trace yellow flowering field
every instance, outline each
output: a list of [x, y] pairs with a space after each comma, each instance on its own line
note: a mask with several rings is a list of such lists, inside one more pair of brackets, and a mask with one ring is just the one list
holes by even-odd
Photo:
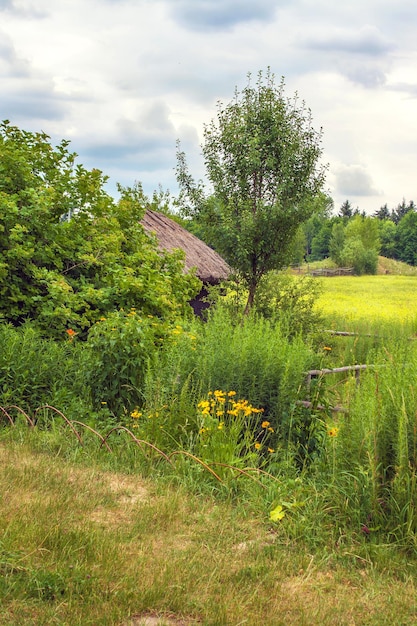
[[417, 276], [381, 275], [374, 276], [353, 276], [325, 278], [316, 278], [322, 282], [323, 292], [318, 301], [317, 306], [324, 314], [328, 320], [338, 320], [370, 322], [411, 322], [416, 318], [417, 310]]

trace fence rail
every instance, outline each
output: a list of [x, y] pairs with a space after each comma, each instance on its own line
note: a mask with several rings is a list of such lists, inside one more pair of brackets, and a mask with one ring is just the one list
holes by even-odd
[[[366, 369], [375, 367], [373, 366], [375, 365], [361, 364], [359, 365], [345, 366], [329, 369], [329, 368], [309, 370], [306, 374], [306, 382], [308, 390], [310, 389], [312, 379], [331, 374], [355, 372], [356, 384], [359, 384], [360, 380], [360, 373]], [[331, 407], [327, 407], [319, 404], [314, 407], [318, 410], [329, 410], [332, 412], [337, 412], [348, 413], [348, 408], [338, 405]], [[308, 400], [300, 400], [296, 403], [307, 408], [312, 408], [315, 404]]]
[[308, 272], [312, 276], [323, 276], [327, 277], [336, 276], [340, 276], [353, 275], [354, 271], [355, 270], [351, 267], [347, 268], [323, 268], [313, 269]]

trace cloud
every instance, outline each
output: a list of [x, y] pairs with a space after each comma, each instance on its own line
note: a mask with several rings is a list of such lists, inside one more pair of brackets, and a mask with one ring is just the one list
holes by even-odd
[[345, 166], [339, 166], [336, 172], [336, 191], [342, 195], [347, 197], [354, 196], [372, 196], [380, 194], [374, 187], [371, 177], [363, 166], [357, 165], [347, 165]]
[[171, 4], [173, 5], [172, 14], [175, 21], [192, 30], [202, 31], [213, 30], [226, 30], [240, 23], [256, 20], [265, 21], [271, 20], [275, 13], [277, 3], [273, 0], [172, 0]]
[[319, 37], [315, 36], [309, 38], [305, 44], [307, 48], [323, 52], [332, 52], [352, 54], [358, 54], [368, 56], [379, 56], [384, 55], [392, 51], [395, 47], [394, 43], [389, 39], [383, 36], [379, 29], [374, 26], [366, 25], [357, 30], [337, 28], [332, 30], [331, 35], [327, 32]]
[[18, 119], [30, 120], [31, 124], [34, 120], [48, 121], [52, 120], [56, 121], [64, 119], [67, 109], [65, 103], [50, 93], [41, 88], [37, 89], [15, 91], [2, 98], [0, 105], [0, 119], [8, 118], [13, 122]]
[[385, 71], [376, 64], [364, 63], [354, 63], [346, 65], [341, 65], [341, 72], [354, 83], [364, 86], [364, 87], [373, 89], [385, 85], [387, 79]]
[[82, 152], [92, 158], [99, 158], [105, 165], [116, 166], [122, 159], [127, 165], [152, 171], [160, 169], [172, 163], [175, 153], [176, 131], [170, 119], [170, 109], [164, 102], [158, 101], [149, 104], [139, 111], [135, 119], [124, 117], [117, 120], [112, 133], [105, 139], [90, 140], [88, 145], [84, 146]]
[[19, 78], [29, 75], [30, 71], [29, 63], [17, 55], [15, 48], [8, 36], [0, 31], [0, 75], [3, 79], [6, 76], [13, 76]]
[[27, 17], [37, 18], [43, 18], [46, 16], [46, 12], [40, 10], [34, 3], [30, 3], [26, 5], [26, 6], [17, 0], [0, 0], [0, 12], [8, 12]]
[[417, 83], [410, 83], [400, 82], [388, 85], [387, 88], [392, 91], [401, 92], [407, 94], [411, 98], [417, 98]]

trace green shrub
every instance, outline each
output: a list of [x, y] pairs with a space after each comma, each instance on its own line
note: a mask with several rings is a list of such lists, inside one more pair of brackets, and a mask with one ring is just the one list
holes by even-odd
[[96, 410], [105, 405], [116, 416], [120, 418], [127, 415], [134, 407], [143, 405], [143, 390], [146, 372], [149, 364], [153, 359], [156, 349], [168, 332], [168, 326], [155, 317], [151, 316], [143, 316], [132, 309], [127, 312], [122, 310], [111, 313], [105, 318], [104, 317], [90, 330], [86, 343], [85, 359], [83, 363], [85, 381], [91, 390], [93, 406]]
[[256, 312], [269, 319], [281, 321], [282, 330], [286, 327], [290, 337], [299, 334], [306, 336], [313, 333], [319, 329], [323, 322], [322, 317], [315, 307], [316, 302], [322, 291], [322, 284], [315, 279], [308, 276], [293, 276], [287, 273], [271, 272], [264, 277], [259, 286], [255, 299]]
[[10, 325], [0, 325], [0, 344], [2, 348], [0, 352], [0, 404], [3, 406], [11, 404], [17, 405], [28, 411], [33, 410], [43, 404], [53, 404], [57, 394], [71, 396], [72, 400], [77, 399], [78, 407], [88, 399], [88, 393], [78, 376], [81, 360], [81, 348], [71, 341], [63, 342], [56, 342], [42, 338], [39, 332], [31, 324], [27, 324], [16, 330]]

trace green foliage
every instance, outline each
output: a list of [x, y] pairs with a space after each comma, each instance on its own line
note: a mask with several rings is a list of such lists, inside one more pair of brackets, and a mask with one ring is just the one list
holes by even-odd
[[58, 392], [62, 394], [65, 389], [72, 388], [74, 395], [79, 398], [78, 409], [85, 398], [82, 384], [79, 386], [78, 372], [80, 365], [80, 354], [76, 347], [69, 340], [65, 343], [57, 343], [43, 339], [39, 336], [39, 332], [27, 323], [19, 329], [15, 329], [9, 325], [0, 325], [0, 344], [2, 348], [0, 352], [0, 402], [1, 406], [16, 405], [27, 411], [33, 410], [43, 404], [50, 404]]
[[329, 256], [329, 249], [332, 231], [332, 222], [328, 220], [322, 220], [319, 228], [316, 232], [312, 239], [309, 260], [314, 261], [321, 260]]
[[398, 259], [411, 265], [417, 265], [417, 212], [409, 210], [398, 224], [396, 233], [397, 253], [397, 257]]
[[305, 337], [313, 335], [322, 325], [323, 320], [315, 305], [322, 291], [322, 285], [315, 279], [308, 276], [296, 276], [286, 273], [271, 272], [264, 276], [259, 286], [255, 299], [255, 311], [267, 318], [280, 321], [283, 329], [288, 325], [288, 336], [294, 336], [300, 334]]
[[[259, 418], [263, 410], [252, 406], [246, 399], [236, 399], [236, 393], [233, 389], [227, 392], [216, 390], [213, 392], [209, 391], [206, 398], [198, 403], [198, 435], [195, 450], [196, 455], [207, 463], [215, 466], [215, 471], [224, 478], [230, 475], [230, 467], [245, 468], [249, 467], [253, 468], [263, 464], [263, 453], [272, 454], [275, 450], [267, 445], [274, 432], [269, 421], [263, 420], [261, 424]], [[231, 475], [235, 476], [232, 470]]]
[[203, 390], [216, 389], [229, 389], [235, 390], [239, 398], [247, 398], [252, 405], [264, 409], [264, 417], [269, 420], [276, 433], [276, 439], [285, 441], [288, 434], [288, 422], [292, 406], [298, 396], [299, 389], [304, 379], [304, 374], [314, 356], [299, 336], [290, 343], [278, 324], [252, 315], [240, 323], [233, 323], [233, 318], [219, 306], [211, 315], [201, 334], [199, 349], [196, 353], [195, 374], [201, 382]]
[[360, 238], [349, 237], [346, 242], [341, 255], [340, 259], [342, 266], [353, 267], [355, 274], [359, 275], [366, 274], [375, 274], [377, 269], [378, 259], [378, 253], [374, 250], [365, 248]]
[[346, 241], [350, 238], [359, 239], [362, 243], [365, 250], [374, 250], [378, 254], [380, 249], [379, 230], [377, 220], [360, 215], [356, 215], [347, 223], [345, 230]]
[[292, 242], [298, 228], [316, 209], [314, 200], [323, 185], [324, 171], [317, 164], [321, 151], [320, 147], [321, 133], [313, 130], [310, 111], [295, 98], [291, 100], [284, 98], [284, 80], [276, 87], [273, 75], [268, 71], [265, 82], [261, 72], [255, 87], [250, 82], [227, 106], [219, 105], [216, 120], [205, 127], [202, 150], [209, 180], [214, 192], [207, 196], [201, 182], [197, 186], [188, 173], [183, 152], [179, 152], [177, 174], [181, 189], [181, 200], [185, 211], [195, 216], [204, 226], [206, 238], [242, 276], [248, 288], [247, 312], [251, 307], [258, 284], [263, 275], [272, 269], [280, 269], [288, 263]]
[[379, 227], [378, 219], [366, 217], [362, 215], [357, 214], [350, 219], [346, 226], [339, 222], [336, 222], [333, 227], [329, 246], [331, 259], [341, 266], [353, 267], [356, 274], [375, 274], [377, 270], [378, 260], [378, 255], [380, 250]]
[[149, 202], [140, 185], [130, 188], [120, 188], [121, 197], [117, 205], [103, 190], [105, 178], [99, 170], [88, 171], [75, 163], [76, 155], [68, 152], [68, 142], [64, 141], [54, 149], [47, 134], [23, 132], [5, 122], [0, 125], [0, 306], [0, 316], [16, 325], [32, 319], [48, 336], [64, 338], [69, 327], [85, 338], [89, 328], [102, 316], [123, 307], [128, 308], [134, 306], [147, 313], [171, 320], [186, 312], [188, 300], [197, 292], [199, 283], [194, 277], [184, 275], [181, 255], [160, 253], [154, 240], [145, 234], [140, 221], [147, 207], [164, 200], [156, 196]]
[[415, 393], [416, 381], [415, 371], [417, 354], [414, 346], [410, 349], [409, 341], [396, 339], [395, 345], [385, 341], [382, 349], [372, 355], [372, 369], [361, 377], [361, 384], [357, 386], [351, 399], [349, 418], [343, 421], [338, 435], [335, 456], [334, 481], [344, 483], [344, 490], [348, 489], [354, 492], [358, 476], [362, 476], [363, 496], [356, 504], [360, 512], [362, 522], [373, 531], [383, 528], [394, 536], [397, 541], [410, 543], [416, 547], [417, 519], [414, 505], [417, 495], [417, 448], [416, 425], [417, 397]]
[[390, 258], [396, 259], [398, 255], [397, 250], [397, 227], [393, 221], [386, 219], [379, 222], [379, 235], [381, 243], [381, 255]]
[[120, 310], [103, 317], [89, 332], [85, 348], [84, 374], [85, 380], [91, 390], [93, 406], [98, 410], [103, 404], [120, 419], [135, 407], [143, 402], [142, 396], [146, 371], [154, 356], [155, 351], [169, 333], [169, 326], [154, 316], [145, 316], [133, 309], [129, 311]]
[[342, 222], [339, 222], [334, 223], [331, 231], [331, 235], [329, 243], [329, 251], [330, 257], [340, 268], [343, 264], [343, 253], [345, 242], [345, 228]]

